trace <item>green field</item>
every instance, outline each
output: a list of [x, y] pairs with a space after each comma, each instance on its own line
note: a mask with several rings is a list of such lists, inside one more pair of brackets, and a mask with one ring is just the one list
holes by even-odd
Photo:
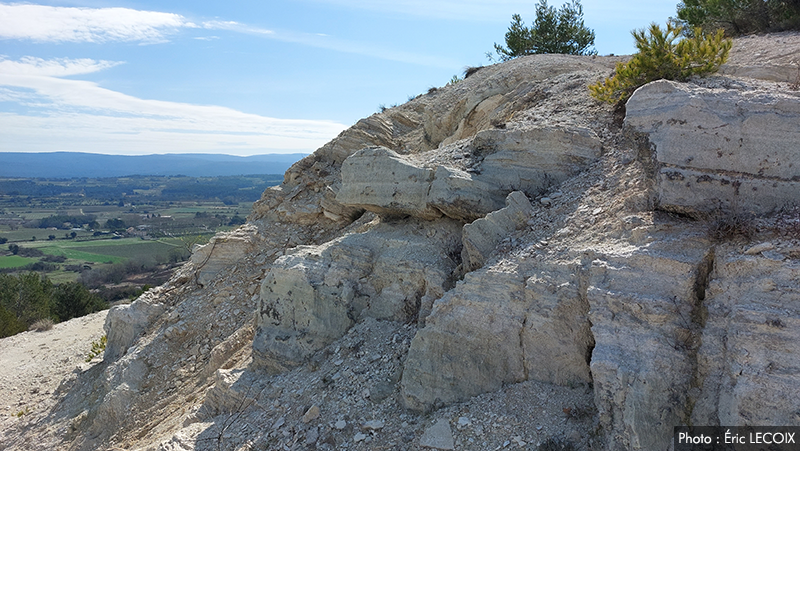
[[180, 243], [172, 240], [168, 241], [156, 240], [143, 240], [139, 238], [124, 238], [117, 240], [110, 240], [106, 239], [86, 241], [58, 240], [26, 244], [27, 247], [34, 247], [47, 254], [65, 256], [71, 261], [76, 261], [88, 263], [118, 263], [133, 260], [152, 259], [158, 262], [165, 262], [169, 259], [170, 251], [180, 247]]
[[37, 261], [36, 259], [24, 257], [15, 256], [14, 254], [9, 256], [0, 256], [0, 269], [9, 268], [15, 268], [27, 265]]
[[[170, 238], [154, 240], [144, 240], [139, 238], [103, 239], [79, 241], [80, 239], [59, 239], [50, 241], [25, 242], [19, 245], [24, 248], [34, 248], [42, 252], [45, 256], [27, 257], [13, 255], [4, 247], [0, 249], [0, 269], [18, 269], [41, 261], [53, 265], [56, 270], [44, 272], [55, 284], [77, 280], [84, 269], [108, 269], [110, 265], [126, 263], [144, 267], [148, 270], [178, 260], [183, 260], [188, 256], [186, 246], [192, 243], [205, 243], [214, 234], [210, 232], [201, 237], [192, 236], [185, 241], [179, 238]], [[52, 262], [47, 260], [47, 256], [63, 256], [68, 259], [63, 262]]]
[[[0, 178], [0, 238], [6, 238], [0, 246], [0, 269], [24, 269], [41, 262], [36, 268], [56, 282], [72, 281], [84, 274], [84, 278], [94, 279], [101, 272], [123, 271], [134, 279], [143, 271], [157, 271], [186, 259], [192, 244], [206, 242], [217, 232], [230, 230], [241, 224], [264, 189], [281, 181], [280, 175], [233, 177], [134, 176], [118, 178], [57, 180], [14, 178]], [[12, 254], [9, 244], [20, 245], [20, 256]], [[33, 249], [42, 252], [45, 256], [29, 256], [24, 253]], [[53, 261], [47, 257], [66, 257], [64, 262]]]

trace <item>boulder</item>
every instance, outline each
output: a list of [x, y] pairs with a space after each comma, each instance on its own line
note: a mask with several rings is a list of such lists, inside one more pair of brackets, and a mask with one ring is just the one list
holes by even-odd
[[465, 222], [471, 222], [504, 207], [505, 194], [495, 187], [478, 179], [471, 173], [448, 166], [440, 165], [436, 170], [435, 175], [428, 194], [428, 204], [448, 217]]
[[699, 85], [661, 80], [640, 87], [627, 102], [625, 125], [648, 136], [655, 149], [658, 174], [658, 208], [695, 217], [718, 212], [766, 215], [782, 208], [797, 206], [800, 188], [797, 175], [800, 170], [800, 105], [795, 94], [785, 93], [762, 84], [745, 89], [710, 89]]
[[521, 129], [488, 129], [477, 133], [473, 141], [474, 153], [484, 157], [476, 177], [481, 181], [505, 193], [520, 190], [531, 196], [535, 196], [579, 173], [591, 162], [600, 157], [602, 150], [602, 143], [599, 137], [588, 128], [547, 126]]
[[526, 225], [532, 213], [532, 209], [529, 199], [521, 192], [513, 192], [506, 197], [506, 207], [493, 212], [464, 226], [462, 238], [463, 243], [462, 262], [466, 271], [471, 271], [482, 267], [491, 253], [495, 250], [499, 242], [511, 234], [517, 229]]
[[412, 342], [406, 361], [401, 382], [401, 388], [404, 405], [411, 410], [425, 412], [500, 388], [503, 384], [520, 382], [526, 380], [521, 342], [524, 317], [524, 281], [518, 270], [488, 269], [468, 274], [447, 297], [436, 303], [425, 327], [419, 330]]
[[192, 254], [191, 261], [196, 268], [197, 282], [202, 285], [206, 285], [215, 279], [220, 272], [240, 264], [247, 255], [256, 251], [260, 240], [257, 229], [253, 224], [249, 224], [232, 231], [214, 236], [207, 244], [197, 247]]
[[487, 392], [494, 392], [504, 385], [533, 379], [549, 383], [574, 386], [591, 382], [589, 362], [594, 344], [588, 317], [586, 257], [565, 261], [517, 263], [514, 267], [497, 264], [470, 273], [445, 297], [438, 301], [424, 329], [419, 330], [412, 342], [403, 372], [402, 383], [403, 400], [407, 408], [424, 412]]
[[415, 165], [408, 159], [389, 149], [379, 147], [360, 150], [348, 158], [342, 166], [342, 185], [336, 197], [336, 201], [343, 206], [367, 210], [380, 215], [397, 216], [411, 216], [423, 219], [434, 219], [442, 216], [439, 211], [428, 206], [428, 192], [434, 177], [434, 170]]
[[166, 305], [155, 300], [153, 294], [146, 293], [131, 304], [112, 307], [109, 311], [104, 326], [107, 339], [104, 360], [111, 362], [124, 355], [137, 340], [141, 334], [148, 330], [153, 323], [166, 311]]
[[474, 174], [448, 165], [428, 167], [415, 164], [413, 157], [401, 155], [386, 148], [369, 148], [358, 151], [347, 159], [342, 168], [342, 185], [335, 199], [338, 205], [393, 217], [408, 216], [423, 219], [434, 219], [443, 216], [469, 222], [502, 208], [504, 196], [513, 191], [521, 190], [529, 194], [538, 194], [578, 173], [601, 154], [602, 144], [597, 135], [585, 128], [542, 127], [531, 129], [509, 130], [490, 129], [479, 132], [473, 142], [473, 153], [483, 158]]

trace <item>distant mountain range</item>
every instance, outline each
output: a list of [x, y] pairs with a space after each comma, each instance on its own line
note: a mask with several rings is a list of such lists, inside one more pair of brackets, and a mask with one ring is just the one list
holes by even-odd
[[92, 177], [117, 177], [129, 175], [161, 175], [220, 176], [258, 174], [282, 174], [293, 164], [303, 158], [306, 154], [269, 154], [244, 157], [220, 154], [174, 154], [130, 156], [67, 152], [37, 153], [22, 153], [0, 152], [0, 177], [30, 177], [53, 178]]

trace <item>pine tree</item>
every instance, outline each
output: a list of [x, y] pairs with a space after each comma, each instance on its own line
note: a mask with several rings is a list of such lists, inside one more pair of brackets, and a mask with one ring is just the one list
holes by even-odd
[[575, 0], [565, 4], [559, 9], [549, 6], [546, 0], [539, 0], [533, 25], [529, 27], [525, 26], [519, 14], [514, 14], [508, 31], [505, 35], [506, 48], [495, 43], [495, 50], [501, 60], [505, 61], [515, 57], [533, 54], [562, 54], [585, 55], [597, 54], [593, 48], [595, 37], [594, 31], [584, 26], [582, 7], [579, 1]]

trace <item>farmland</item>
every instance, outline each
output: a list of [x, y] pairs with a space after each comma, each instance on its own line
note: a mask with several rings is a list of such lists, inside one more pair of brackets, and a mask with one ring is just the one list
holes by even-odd
[[100, 274], [115, 272], [112, 283], [119, 284], [133, 277], [139, 283], [146, 281], [142, 273], [159, 272], [161, 279], [169, 274], [167, 268], [187, 259], [192, 245], [205, 242], [217, 232], [232, 229], [245, 222], [252, 206], [265, 188], [280, 183], [282, 175], [251, 175], [230, 177], [138, 176], [93, 179], [89, 178], [57, 179], [0, 178], [0, 271], [25, 270], [43, 271], [55, 284], [80, 279], [88, 283], [107, 283]]

